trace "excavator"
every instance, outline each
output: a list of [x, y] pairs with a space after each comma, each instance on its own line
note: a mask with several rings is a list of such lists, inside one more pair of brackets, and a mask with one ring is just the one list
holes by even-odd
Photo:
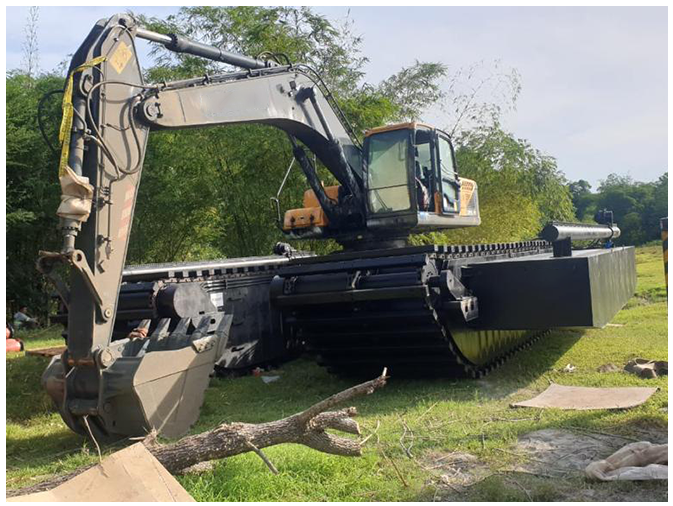
[[[539, 239], [521, 242], [456, 246], [410, 246], [410, 234], [480, 225], [477, 182], [459, 176], [451, 137], [440, 129], [415, 121], [367, 130], [362, 144], [322, 78], [309, 66], [287, 62], [278, 57], [250, 58], [174, 34], [160, 34], [142, 27], [131, 15], [121, 14], [97, 22], [72, 59], [64, 91], [59, 172], [62, 194], [58, 213], [63, 242], [59, 252], [40, 252], [37, 268], [53, 282], [61, 301], [60, 321], [65, 324], [67, 349], [50, 363], [41, 380], [66, 424], [76, 432], [101, 439], [140, 436], [154, 431], [173, 438], [186, 433], [198, 417], [212, 371], [235, 371], [284, 360], [306, 350], [333, 373], [362, 375], [377, 374], [386, 366], [391, 375], [480, 377], [550, 329], [603, 327], [625, 303], [635, 289], [635, 259], [633, 247], [572, 249], [571, 241], [608, 241], [619, 236], [619, 229], [610, 219], [599, 225], [551, 223]], [[281, 213], [278, 197], [274, 199], [280, 228], [287, 239], [334, 239], [343, 249], [320, 257], [278, 242], [272, 256], [126, 266], [126, 254], [149, 133], [169, 129], [217, 127], [236, 124], [266, 124], [285, 131], [295, 161], [308, 181], [302, 207]], [[241, 70], [169, 82], [145, 83], [134, 44], [139, 38], [167, 49], [228, 64]], [[338, 183], [325, 187], [317, 171], [318, 161]]]

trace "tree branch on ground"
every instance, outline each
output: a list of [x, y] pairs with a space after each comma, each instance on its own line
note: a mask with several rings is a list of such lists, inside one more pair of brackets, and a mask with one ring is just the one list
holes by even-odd
[[[304, 411], [279, 420], [257, 424], [245, 423], [225, 423], [203, 433], [185, 437], [173, 443], [163, 444], [158, 442], [155, 435], [151, 434], [142, 441], [146, 447], [168, 471], [174, 474], [202, 462], [207, 462], [253, 451], [259, 455], [262, 448], [288, 443], [301, 444], [325, 453], [344, 456], [361, 456], [363, 441], [340, 436], [326, 432], [327, 428], [360, 436], [360, 429], [353, 417], [358, 414], [355, 406], [335, 411], [327, 411], [339, 404], [359, 396], [367, 395], [384, 386], [388, 378], [385, 368], [381, 376], [333, 395], [315, 404]], [[96, 465], [92, 464], [65, 475], [56, 477], [40, 483], [19, 489], [7, 491], [7, 497], [11, 497], [50, 490]], [[271, 469], [275, 469], [271, 463], [268, 459], [264, 461]]]

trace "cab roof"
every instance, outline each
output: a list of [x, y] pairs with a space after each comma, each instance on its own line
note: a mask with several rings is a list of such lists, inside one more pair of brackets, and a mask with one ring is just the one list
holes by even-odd
[[407, 122], [388, 125], [378, 127], [370, 129], [365, 132], [365, 137], [375, 134], [390, 131], [406, 129], [415, 129], [419, 127], [424, 128], [433, 129], [434, 127], [423, 123], [413, 121], [415, 122]]
[[448, 136], [445, 132], [430, 125], [420, 122], [413, 121], [411, 122], [406, 122], [382, 126], [370, 129], [365, 132], [365, 137], [371, 136], [371, 135], [390, 131], [401, 130], [415, 130], [419, 128], [426, 128], [430, 130], [436, 130]]

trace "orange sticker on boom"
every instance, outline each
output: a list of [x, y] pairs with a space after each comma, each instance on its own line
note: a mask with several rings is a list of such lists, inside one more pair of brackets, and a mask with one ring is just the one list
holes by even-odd
[[133, 55], [131, 50], [122, 40], [112, 56], [109, 61], [112, 66], [118, 74], [121, 74], [122, 72]]

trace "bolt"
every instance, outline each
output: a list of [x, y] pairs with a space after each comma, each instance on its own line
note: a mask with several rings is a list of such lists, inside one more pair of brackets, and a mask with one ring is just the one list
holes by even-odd
[[104, 349], [106, 350], [101, 351], [99, 355], [99, 361], [101, 366], [106, 368], [110, 366], [114, 361], [115, 360], [113, 355], [109, 349]]
[[104, 317], [107, 319], [111, 318], [112, 316], [112, 311], [110, 308], [106, 308], [103, 312]]

